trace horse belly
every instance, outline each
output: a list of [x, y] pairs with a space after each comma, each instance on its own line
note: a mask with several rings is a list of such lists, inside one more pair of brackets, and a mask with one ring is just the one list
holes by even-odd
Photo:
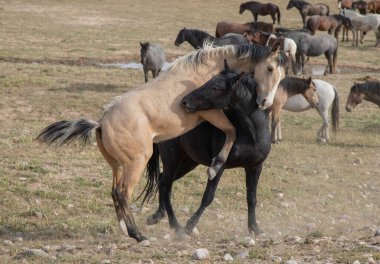
[[305, 111], [311, 108], [311, 106], [302, 95], [297, 95], [293, 96], [288, 99], [283, 107], [283, 109], [284, 109], [291, 112], [300, 112]]

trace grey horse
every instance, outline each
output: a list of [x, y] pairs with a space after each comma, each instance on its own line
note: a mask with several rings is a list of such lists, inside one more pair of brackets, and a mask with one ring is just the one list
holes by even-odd
[[148, 82], [148, 72], [151, 71], [154, 79], [159, 74], [164, 64], [165, 60], [165, 54], [163, 49], [158, 45], [149, 43], [150, 42], [141, 43], [140, 41], [141, 51], [140, 49], [141, 57], [141, 62], [143, 66], [145, 81], [146, 82]]

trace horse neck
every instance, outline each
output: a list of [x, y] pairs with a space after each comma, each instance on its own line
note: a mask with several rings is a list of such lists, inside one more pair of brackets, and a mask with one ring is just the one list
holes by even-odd
[[303, 80], [299, 80], [295, 85], [289, 78], [289, 81], [281, 82], [280, 84], [281, 86], [288, 98], [294, 96], [294, 95], [303, 94], [307, 88], [310, 86]]
[[380, 108], [380, 93], [378, 94], [374, 93], [370, 91], [363, 91], [364, 97], [363, 99], [378, 105]]
[[215, 39], [216, 38], [212, 36], [205, 32], [195, 30], [191, 32], [189, 30], [188, 33], [188, 38], [191, 39], [192, 43], [194, 43], [193, 48], [194, 47], [195, 49], [194, 45], [198, 45], [198, 46], [202, 47], [204, 42], [207, 38], [211, 41], [214, 41]]
[[235, 103], [231, 105], [230, 109], [233, 110], [235, 119], [237, 122], [237, 127], [239, 131], [244, 131], [252, 138], [254, 142], [258, 142], [257, 139], [268, 133], [269, 129], [269, 125], [268, 112], [260, 110], [257, 105], [256, 102], [257, 97], [255, 91], [251, 91], [245, 86], [240, 93], [235, 99], [236, 99]]
[[294, 2], [294, 6], [299, 9], [301, 9], [305, 6], [309, 5], [311, 4], [307, 2], [302, 0], [298, 0]]

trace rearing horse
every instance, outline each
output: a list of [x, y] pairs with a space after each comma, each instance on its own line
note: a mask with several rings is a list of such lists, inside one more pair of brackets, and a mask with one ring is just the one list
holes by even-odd
[[289, 0], [289, 2], [287, 6], [287, 10], [289, 10], [294, 7], [298, 9], [303, 21], [303, 26], [305, 29], [305, 24], [306, 18], [307, 16], [318, 15], [329, 15], [329, 6], [325, 4], [320, 3], [318, 4], [311, 4], [305, 1], [301, 0]]
[[42, 130], [37, 139], [42, 142], [59, 146], [69, 143], [77, 139], [81, 139], [86, 142], [90, 139], [91, 131], [95, 130], [98, 148], [112, 169], [113, 173], [112, 196], [118, 221], [123, 231], [138, 241], [146, 240], [139, 230], [129, 207], [133, 192], [153, 152], [157, 150], [156, 143], [176, 137], [194, 128], [203, 120], [208, 121], [226, 133], [226, 141], [216, 158], [213, 159], [209, 172], [210, 177], [216, 174], [223, 166], [236, 138], [235, 129], [222, 110], [211, 110], [188, 113], [180, 105], [182, 98], [189, 93], [202, 85], [214, 75], [218, 74], [224, 67], [224, 59], [228, 59], [232, 68], [236, 70], [255, 73], [254, 79], [258, 83], [257, 90], [258, 97], [256, 101], [261, 109], [266, 109], [271, 105], [279, 83], [284, 76], [283, 61], [285, 57], [279, 50], [279, 45], [271, 48], [256, 45], [213, 47], [209, 45], [178, 59], [169, 69], [151, 81], [112, 100], [98, 121], [82, 119], [71, 121], [61, 121], [54, 123]]

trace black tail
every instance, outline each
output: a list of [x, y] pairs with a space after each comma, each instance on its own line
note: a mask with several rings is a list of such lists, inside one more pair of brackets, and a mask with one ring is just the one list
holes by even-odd
[[279, 7], [277, 10], [277, 21], [278, 25], [280, 25], [281, 15]]
[[326, 5], [327, 9], [327, 12], [326, 16], [329, 16], [330, 12], [330, 9], [328, 5]]
[[153, 153], [147, 164], [146, 175], [147, 182], [143, 190], [137, 199], [141, 198], [141, 197], [145, 192], [145, 195], [142, 201], [141, 206], [142, 207], [146, 200], [149, 203], [150, 199], [154, 198], [158, 190], [157, 187], [160, 173], [159, 158], [159, 149], [157, 144], [153, 144]]
[[338, 94], [334, 86], [334, 90], [335, 96], [333, 102], [332, 109], [331, 107], [332, 125], [332, 129], [334, 133], [337, 133], [339, 129], [339, 99]]
[[76, 140], [76, 139], [80, 139], [84, 144], [90, 140], [92, 130], [100, 127], [100, 124], [94, 121], [83, 119], [78, 119], [80, 120], [68, 121], [65, 120], [54, 123], [43, 129], [36, 139], [41, 142], [46, 143], [49, 145], [54, 144], [57, 146], [61, 146], [65, 144], [69, 144]]

